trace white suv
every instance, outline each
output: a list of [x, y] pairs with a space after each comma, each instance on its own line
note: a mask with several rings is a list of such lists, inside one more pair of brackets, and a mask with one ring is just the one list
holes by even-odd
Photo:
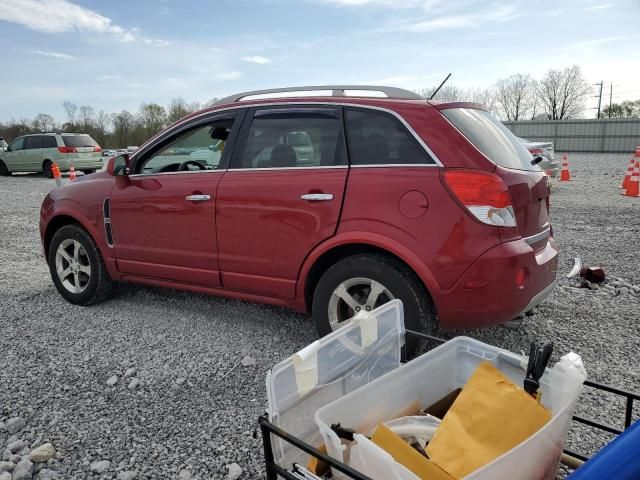
[[0, 151], [0, 175], [7, 176], [15, 172], [43, 172], [47, 177], [52, 178], [51, 165], [57, 163], [61, 171], [68, 171], [72, 165], [76, 171], [82, 171], [86, 174], [93, 173], [97, 169], [102, 168], [101, 148], [93, 138], [87, 134], [73, 133], [44, 133], [21, 136], [17, 138], [7, 147], [6, 151]]

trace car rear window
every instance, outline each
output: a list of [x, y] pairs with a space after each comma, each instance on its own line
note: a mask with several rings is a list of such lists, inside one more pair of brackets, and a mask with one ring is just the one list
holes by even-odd
[[65, 146], [72, 147], [94, 147], [98, 145], [96, 141], [88, 135], [65, 135], [62, 136]]
[[511, 131], [487, 111], [469, 108], [452, 108], [442, 110], [443, 115], [473, 144], [487, 157], [496, 164], [506, 168], [531, 171], [541, 171], [539, 166], [531, 164], [532, 158], [531, 154]]
[[55, 137], [53, 136], [43, 136], [43, 148], [57, 148], [57, 142]]

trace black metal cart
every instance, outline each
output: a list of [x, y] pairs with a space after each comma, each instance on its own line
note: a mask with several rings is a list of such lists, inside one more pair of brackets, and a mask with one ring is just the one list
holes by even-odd
[[[274, 457], [271, 435], [275, 435], [294, 447], [321, 461], [344, 474], [349, 478], [356, 480], [371, 480], [370, 478], [354, 470], [347, 465], [332, 458], [300, 439], [286, 432], [270, 422], [266, 416], [261, 416], [258, 421], [262, 436], [267, 480], [277, 480], [281, 478], [289, 480], [296, 480], [300, 478], [287, 469], [277, 464]], [[610, 393], [625, 398], [624, 430], [631, 425], [633, 417], [633, 401], [640, 401], [640, 394], [627, 391], [586, 380], [583, 384], [598, 391]], [[589, 419], [574, 415], [572, 421], [615, 435], [621, 434], [623, 430]], [[407, 330], [405, 335], [417, 337], [422, 340], [437, 345], [447, 342], [447, 340], [413, 331]], [[571, 460], [577, 463], [587, 461], [589, 457], [581, 453], [565, 450], [563, 456], [564, 460]]]

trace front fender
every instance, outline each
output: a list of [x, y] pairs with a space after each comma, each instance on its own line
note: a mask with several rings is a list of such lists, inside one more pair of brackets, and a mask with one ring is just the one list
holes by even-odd
[[324, 254], [335, 248], [352, 244], [364, 244], [379, 248], [388, 252], [399, 258], [404, 262], [416, 273], [432, 296], [434, 291], [439, 291], [440, 289], [433, 275], [424, 262], [412, 251], [398, 242], [386, 236], [369, 232], [350, 231], [336, 235], [317, 246], [307, 257], [301, 268], [297, 284], [296, 298], [304, 303], [307, 280], [311, 269], [318, 259]]

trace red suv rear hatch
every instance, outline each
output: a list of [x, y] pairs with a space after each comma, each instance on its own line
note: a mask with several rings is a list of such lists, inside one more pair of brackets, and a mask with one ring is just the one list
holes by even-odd
[[[496, 165], [493, 172], [503, 180], [509, 190], [516, 219], [517, 228], [511, 230], [511, 236], [518, 234], [524, 238], [532, 237], [527, 241], [535, 250], [544, 249], [549, 230], [549, 197], [550, 191], [547, 177], [539, 167], [531, 164], [532, 157], [530, 153], [504, 125], [487, 111], [476, 108], [455, 106], [451, 109], [442, 104], [439, 108], [444, 116], [486, 157]], [[502, 240], [507, 240], [510, 234], [506, 234]]]

